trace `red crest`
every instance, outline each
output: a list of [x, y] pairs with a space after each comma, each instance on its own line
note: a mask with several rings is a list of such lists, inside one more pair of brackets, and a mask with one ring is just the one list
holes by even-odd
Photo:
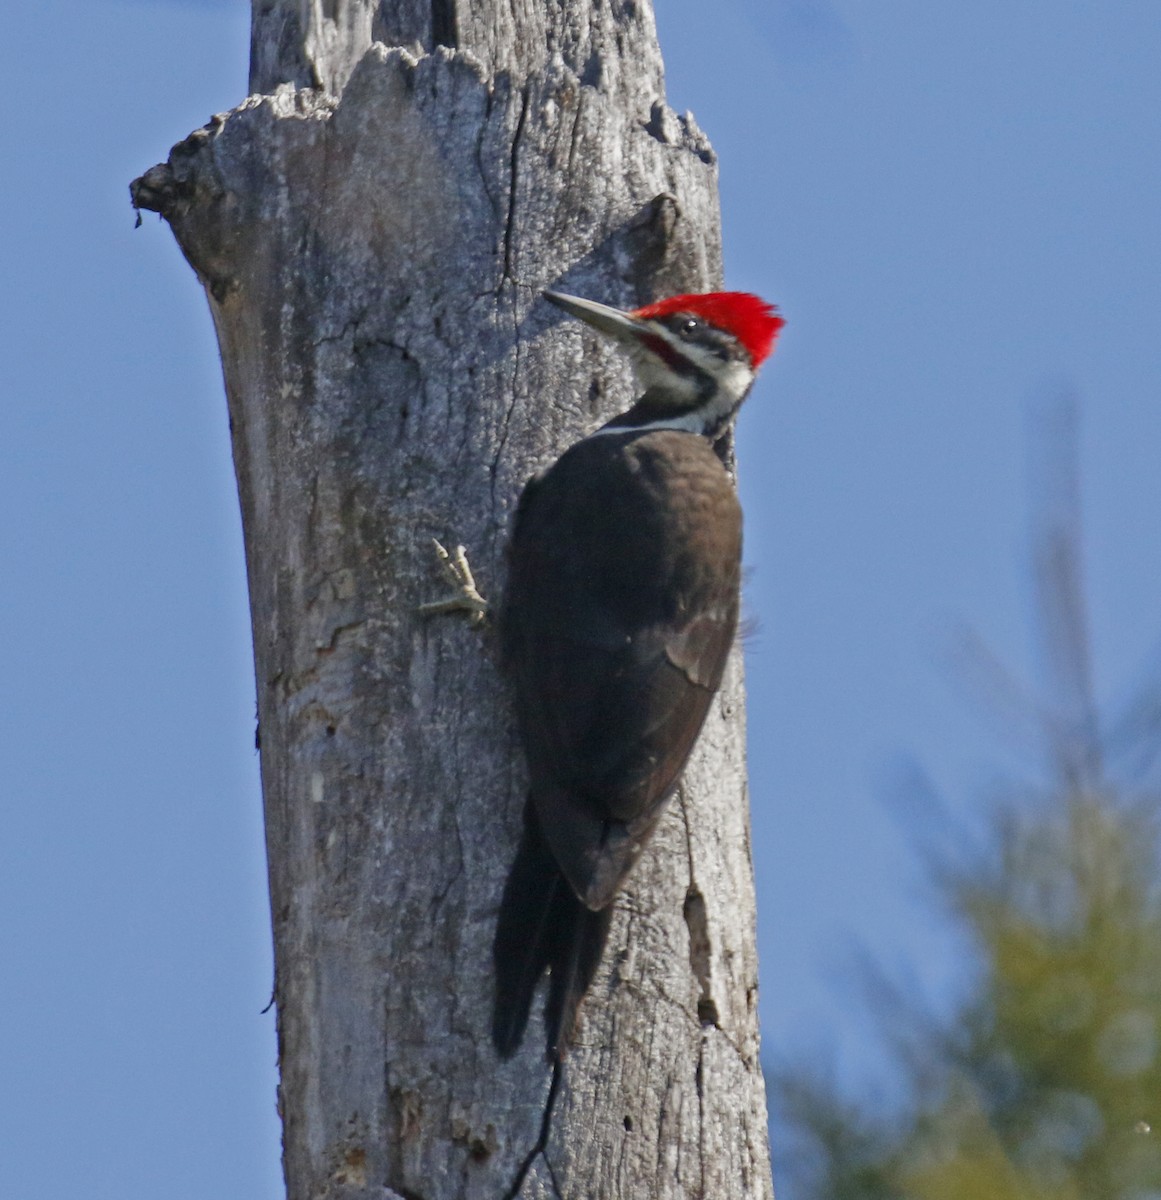
[[785, 322], [776, 308], [753, 294], [737, 292], [719, 292], [679, 295], [661, 300], [633, 311], [629, 315], [642, 319], [656, 319], [682, 313], [698, 316], [710, 324], [727, 331], [739, 340], [750, 355], [752, 366], [756, 369], [770, 353], [777, 337]]

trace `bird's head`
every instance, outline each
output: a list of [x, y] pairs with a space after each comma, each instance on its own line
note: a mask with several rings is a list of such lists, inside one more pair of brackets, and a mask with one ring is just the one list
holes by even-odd
[[751, 293], [729, 292], [678, 295], [627, 312], [593, 301], [546, 291], [547, 300], [627, 347], [645, 393], [630, 411], [610, 422], [606, 429], [674, 428], [716, 438], [729, 423], [748, 392], [761, 363], [769, 356], [784, 321], [775, 308]]

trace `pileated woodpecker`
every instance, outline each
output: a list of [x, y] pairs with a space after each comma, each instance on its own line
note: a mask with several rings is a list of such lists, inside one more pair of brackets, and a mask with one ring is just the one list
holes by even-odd
[[714, 447], [725, 434], [784, 323], [774, 308], [749, 293], [679, 295], [630, 312], [547, 291], [547, 300], [626, 346], [645, 391], [631, 408], [576, 444], [527, 484], [520, 499], [509, 550], [508, 582], [499, 619], [503, 664], [513, 684], [519, 727], [531, 776], [522, 839], [504, 891], [494, 943], [496, 987], [492, 1039], [502, 1057], [511, 1057], [521, 1042], [539, 977], [551, 972], [545, 1015], [548, 1058], [559, 1063], [572, 1037], [577, 1011], [600, 960], [610, 925], [611, 902], [646, 844], [676, 786], [722, 677], [738, 619], [742, 518], [733, 485]]

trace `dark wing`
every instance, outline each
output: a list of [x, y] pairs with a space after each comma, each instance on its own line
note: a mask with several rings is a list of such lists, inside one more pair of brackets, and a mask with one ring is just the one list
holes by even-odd
[[661, 432], [631, 436], [602, 436], [580, 443], [524, 492], [514, 531], [502, 625], [505, 662], [515, 686], [518, 715], [531, 774], [531, 792], [545, 839], [579, 898], [593, 910], [607, 904], [640, 852], [681, 775], [720, 680], [737, 625], [741, 515], [729, 479], [707, 443], [695, 435]]

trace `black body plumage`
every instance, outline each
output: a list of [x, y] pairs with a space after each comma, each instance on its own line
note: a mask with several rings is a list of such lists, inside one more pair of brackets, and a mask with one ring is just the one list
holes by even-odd
[[595, 974], [609, 932], [612, 900], [647, 842], [677, 784], [722, 677], [737, 625], [741, 552], [741, 514], [733, 485], [709, 438], [694, 431], [623, 427], [607, 428], [573, 446], [548, 470], [528, 483], [519, 502], [509, 552], [509, 577], [499, 620], [503, 662], [512, 686], [530, 777], [522, 840], [506, 884], [494, 944], [496, 984], [493, 1039], [501, 1056], [512, 1055], [521, 1042], [539, 977], [551, 972], [545, 1017], [548, 1056], [559, 1060], [573, 1034], [577, 1009]]

